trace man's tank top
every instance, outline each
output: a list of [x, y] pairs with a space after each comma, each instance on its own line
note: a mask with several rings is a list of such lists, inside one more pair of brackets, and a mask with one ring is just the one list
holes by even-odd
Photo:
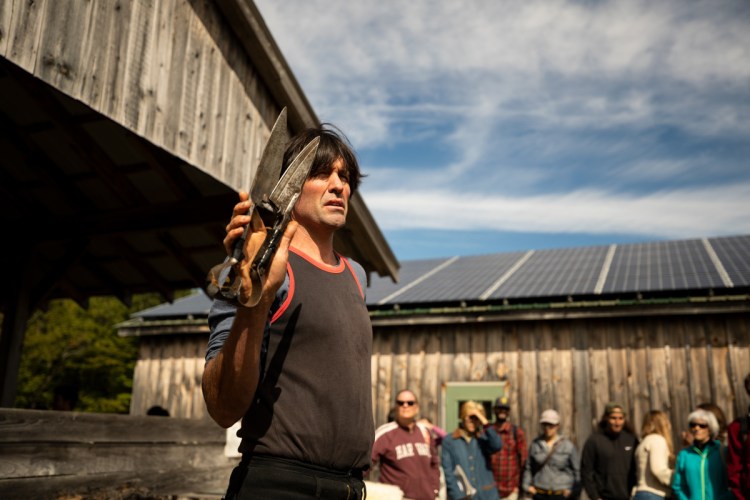
[[371, 446], [374, 433], [371, 396], [371, 365], [372, 329], [361, 286], [349, 262], [342, 257], [336, 267], [316, 263], [297, 250], [290, 248], [288, 265], [289, 293], [272, 318], [264, 375], [253, 403], [242, 422], [240, 451], [244, 453], [271, 455], [342, 470], [369, 467]]

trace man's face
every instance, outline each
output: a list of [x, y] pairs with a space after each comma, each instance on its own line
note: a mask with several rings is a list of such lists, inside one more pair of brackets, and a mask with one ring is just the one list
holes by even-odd
[[415, 421], [415, 419], [419, 411], [419, 407], [414, 394], [409, 391], [403, 391], [396, 396], [397, 415], [396, 418], [399, 424], [403, 425], [407, 425]]
[[318, 176], [307, 179], [304, 184], [299, 198], [293, 211], [294, 220], [298, 221], [302, 226], [338, 229], [345, 225], [348, 208], [348, 203], [351, 191], [348, 181], [348, 173], [343, 160], [338, 159], [332, 165], [330, 170]]
[[502, 422], [506, 421], [508, 419], [510, 411], [510, 408], [506, 406], [495, 406], [494, 409], [495, 415], [497, 419], [497, 421]]
[[623, 413], [618, 411], [614, 411], [607, 416], [608, 427], [610, 431], [614, 433], [618, 433], [622, 431], [624, 426], [625, 419]]

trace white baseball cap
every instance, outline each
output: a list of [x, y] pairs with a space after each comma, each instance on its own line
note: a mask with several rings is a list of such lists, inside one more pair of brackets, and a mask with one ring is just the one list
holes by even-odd
[[560, 423], [560, 416], [558, 412], [552, 409], [547, 409], [541, 414], [540, 423], [547, 423], [557, 425]]

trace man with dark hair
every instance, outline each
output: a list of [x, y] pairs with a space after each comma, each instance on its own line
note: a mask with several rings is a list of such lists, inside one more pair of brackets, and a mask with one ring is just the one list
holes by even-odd
[[626, 419], [626, 414], [622, 405], [618, 403], [611, 402], [606, 405], [604, 413], [599, 423], [598, 428], [587, 440], [582, 451], [581, 470], [581, 478], [584, 489], [591, 500], [603, 499], [608, 500], [626, 500], [630, 498], [631, 491], [636, 482], [635, 471], [635, 450], [638, 443], [631, 426]]
[[[728, 433], [727, 467], [729, 486], [736, 500], [750, 499], [750, 439], [747, 438], [750, 433], [750, 408], [748, 408], [748, 413], [734, 420], [728, 427]], [[746, 392], [750, 397], [750, 372], [744, 380], [744, 384]]]
[[[304, 131], [290, 141], [285, 156], [284, 169], [311, 140], [321, 138], [312, 167], [292, 213], [292, 217], [265, 276], [259, 303], [251, 307], [215, 300], [208, 318], [211, 329], [202, 387], [210, 416], [225, 428], [242, 419], [240, 432], [242, 460], [231, 477], [226, 499], [267, 498], [281, 499], [294, 498], [362, 498], [364, 493], [363, 471], [369, 467], [374, 427], [372, 417], [370, 362], [372, 330], [364, 298], [365, 273], [362, 267], [333, 251], [333, 234], [345, 225], [351, 193], [358, 187], [360, 175], [356, 157], [341, 133], [323, 127]], [[244, 244], [244, 260], [236, 265], [242, 281], [239, 298], [252, 296], [251, 263], [267, 234], [261, 218], [251, 215], [252, 205], [247, 193], [240, 193], [240, 202], [235, 205], [224, 242], [228, 254], [249, 223], [252, 229]]]
[[417, 421], [419, 406], [416, 396], [412, 391], [406, 389], [399, 392], [396, 397], [396, 413], [395, 420], [381, 426], [376, 430], [372, 453], [372, 462], [380, 464], [380, 482], [399, 486], [406, 498], [417, 500], [434, 500], [440, 488], [440, 469], [435, 445], [428, 428]]
[[528, 453], [527, 443], [524, 431], [510, 421], [510, 399], [506, 395], [496, 398], [493, 408], [496, 418], [493, 426], [501, 438], [503, 446], [500, 450], [492, 455], [492, 468], [500, 498], [512, 500], [516, 500], [519, 495], [519, 486]]

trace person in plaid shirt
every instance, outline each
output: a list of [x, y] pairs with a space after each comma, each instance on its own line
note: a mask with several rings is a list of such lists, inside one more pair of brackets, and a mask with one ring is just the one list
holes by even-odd
[[503, 443], [502, 449], [492, 455], [492, 468], [497, 487], [500, 494], [500, 498], [512, 500], [516, 500], [519, 496], [519, 486], [528, 453], [526, 437], [524, 431], [510, 422], [510, 402], [508, 396], [501, 396], [496, 399], [493, 407], [496, 419], [492, 425], [500, 436]]

